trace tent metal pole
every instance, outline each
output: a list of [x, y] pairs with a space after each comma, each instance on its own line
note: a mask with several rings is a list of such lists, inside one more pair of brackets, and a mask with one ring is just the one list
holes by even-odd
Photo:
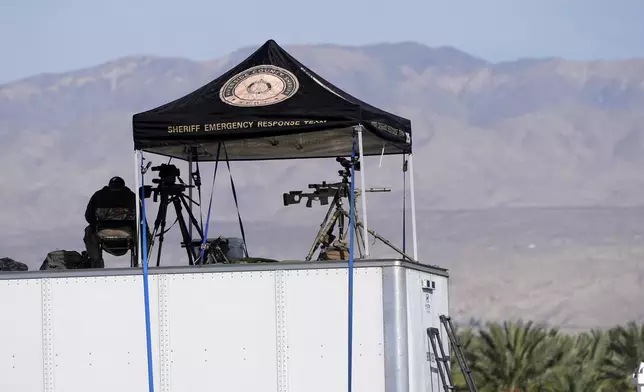
[[141, 188], [140, 179], [141, 171], [142, 169], [140, 165], [140, 150], [134, 150], [134, 173], [136, 201], [136, 217], [137, 249], [137, 267], [141, 267], [142, 263], [141, 226], [142, 219], [141, 218], [140, 198], [141, 192], [140, 193]]
[[363, 230], [363, 234], [362, 238], [364, 247], [364, 255], [366, 259], [370, 256], [369, 249], [368, 225], [366, 200], [367, 192], [365, 184], [365, 165], [363, 151], [363, 136], [362, 132], [363, 128], [362, 124], [357, 127], [358, 140], [359, 148], [359, 158], [361, 165], [360, 171], [361, 183], [361, 190], [362, 188], [361, 197], [362, 210]]
[[418, 252], [417, 233], [416, 216], [415, 195], [414, 176], [413, 159], [413, 155], [411, 152], [408, 157], [408, 162], [410, 177], [409, 186], [410, 184], [410, 197], [412, 225], [413, 256], [414, 257], [414, 261], [418, 262]]
[[[193, 181], [193, 175], [192, 177], [193, 170], [192, 151], [191, 149], [190, 154], [188, 159], [189, 175], [188, 184], [189, 186], [188, 191], [190, 215], [189, 216], [192, 214], [193, 210], [193, 187], [192, 189]], [[189, 236], [191, 241], [192, 241], [193, 235], [193, 225], [189, 224]]]

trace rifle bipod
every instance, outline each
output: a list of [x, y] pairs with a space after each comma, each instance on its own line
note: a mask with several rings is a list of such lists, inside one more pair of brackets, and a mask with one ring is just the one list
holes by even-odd
[[[457, 390], [454, 382], [450, 365], [450, 356], [446, 355], [444, 349], [440, 334], [439, 328], [432, 327], [427, 329], [427, 333], [429, 342], [429, 353], [434, 355], [437, 363], [437, 369], [445, 392], [453, 391]], [[441, 314], [440, 321], [446, 332], [450, 342], [450, 346], [454, 353], [466, 383], [467, 391], [474, 392], [478, 392], [472, 376], [471, 371], [467, 364], [463, 353], [461, 349], [461, 345], [455, 332], [450, 317]]]

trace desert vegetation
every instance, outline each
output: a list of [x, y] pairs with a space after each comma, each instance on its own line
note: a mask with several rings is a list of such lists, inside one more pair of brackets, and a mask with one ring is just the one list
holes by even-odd
[[[593, 330], [572, 335], [563, 333], [554, 328], [523, 321], [512, 322], [490, 323], [483, 326], [460, 326], [457, 331], [463, 351], [479, 391], [484, 392], [619, 392], [636, 391], [631, 382], [631, 376], [644, 358], [644, 326], [632, 322], [606, 330]], [[466, 390], [464, 378], [452, 353], [452, 367], [457, 390]]]

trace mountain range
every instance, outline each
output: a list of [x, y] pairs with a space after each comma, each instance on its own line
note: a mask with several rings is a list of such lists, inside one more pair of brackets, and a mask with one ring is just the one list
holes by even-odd
[[[426, 262], [451, 268], [453, 279], [453, 312], [461, 319], [533, 318], [572, 328], [585, 328], [644, 318], [644, 311], [634, 309], [644, 298], [642, 256], [644, 252], [644, 174], [644, 59], [621, 61], [573, 61], [559, 58], [527, 59], [495, 64], [450, 47], [432, 48], [410, 42], [351, 47], [334, 45], [284, 46], [288, 52], [336, 86], [361, 99], [412, 120], [417, 211], [421, 256]], [[83, 214], [88, 198], [114, 175], [120, 175], [133, 185], [131, 115], [173, 100], [216, 78], [249, 55], [256, 48], [244, 48], [212, 61], [198, 62], [187, 59], [140, 56], [122, 58], [92, 67], [58, 74], [42, 74], [0, 86], [0, 163], [3, 177], [0, 240], [0, 255], [22, 260], [35, 270], [51, 248], [82, 249]], [[246, 223], [250, 248], [271, 258], [303, 258], [325, 212], [322, 208], [282, 207], [281, 193], [338, 176], [335, 162], [318, 161], [234, 163], [231, 168], [240, 194], [240, 209]], [[368, 186], [392, 188], [389, 194], [368, 194], [369, 225], [401, 245], [403, 182], [400, 157], [370, 157], [364, 164]], [[219, 176], [216, 186], [213, 220], [216, 232], [237, 237], [236, 216], [227, 180]], [[182, 249], [170, 246], [163, 259], [164, 264], [180, 263]], [[209, 197], [212, 167], [203, 167], [204, 201]], [[114, 260], [111, 265], [123, 265], [128, 261]], [[154, 221], [154, 204], [147, 218]], [[172, 242], [179, 239], [176, 233], [169, 233]], [[156, 165], [162, 158], [148, 156]], [[179, 164], [185, 177], [187, 166]]]

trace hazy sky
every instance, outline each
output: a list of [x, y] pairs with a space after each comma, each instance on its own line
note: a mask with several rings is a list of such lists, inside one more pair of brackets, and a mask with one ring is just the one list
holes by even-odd
[[134, 54], [153, 54], [205, 59], [216, 58], [242, 46], [257, 45], [272, 37], [280, 44], [311, 43], [361, 44], [388, 41], [415, 41], [434, 46], [450, 45], [490, 60], [504, 60], [527, 56], [531, 57], [560, 56], [578, 59], [644, 57], [644, 0], [389, 0], [324, 0], [319, 2], [288, 0], [251, 0], [237, 1], [193, 0], [0, 0], [0, 83], [43, 72], [57, 72], [93, 65], [122, 56]]

